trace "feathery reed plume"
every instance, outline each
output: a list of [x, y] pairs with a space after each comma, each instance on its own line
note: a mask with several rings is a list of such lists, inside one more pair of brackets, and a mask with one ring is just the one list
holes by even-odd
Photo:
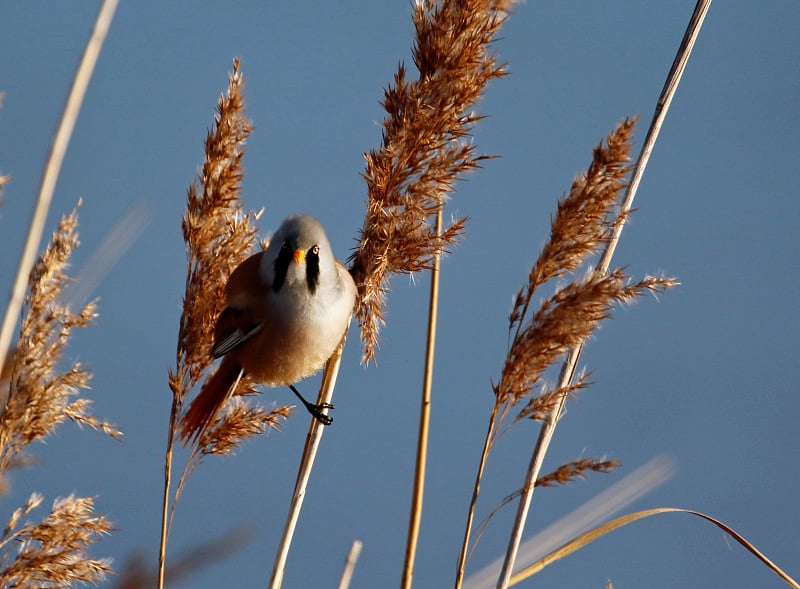
[[[619, 462], [614, 460], [604, 460], [592, 458], [586, 458], [573, 461], [560, 466], [553, 472], [543, 476], [535, 481], [535, 487], [546, 487], [558, 485], [563, 485], [580, 478], [585, 478], [589, 471], [607, 473], [619, 466]], [[473, 544], [467, 556], [468, 560], [476, 548], [479, 541], [489, 524], [496, 514], [513, 501], [519, 498], [524, 490], [519, 489], [505, 497], [496, 505], [476, 528]]]
[[475, 145], [466, 141], [471, 129], [482, 117], [471, 111], [489, 81], [504, 75], [504, 66], [497, 63], [490, 48], [512, 5], [509, 1], [474, 0], [465, 2], [423, 0], [415, 3], [413, 17], [417, 37], [412, 57], [419, 72], [418, 80], [407, 80], [405, 67], [401, 64], [381, 103], [388, 115], [384, 120], [381, 146], [365, 154], [366, 168], [363, 174], [368, 190], [367, 210], [356, 249], [350, 259], [352, 272], [359, 290], [358, 318], [361, 328], [365, 362], [374, 359], [391, 273], [409, 273], [432, 268], [434, 256], [456, 242], [463, 230], [466, 219], [458, 220], [438, 234], [431, 222], [456, 182], [465, 172], [477, 168], [485, 157], [477, 154]]
[[[175, 369], [170, 371], [168, 380], [172, 397], [165, 465], [165, 478], [159, 563], [159, 587], [163, 587], [165, 549], [168, 535], [169, 494], [173, 447], [178, 428], [178, 420], [186, 395], [208, 375], [213, 361], [211, 354], [214, 337], [214, 325], [225, 304], [225, 285], [231, 273], [252, 251], [256, 243], [255, 214], [243, 212], [240, 196], [244, 145], [252, 126], [245, 114], [242, 91], [244, 82], [240, 69], [240, 60], [235, 59], [226, 94], [220, 97], [215, 116], [215, 123], [205, 139], [205, 159], [197, 180], [190, 185], [187, 196], [187, 208], [181, 225], [187, 250], [187, 277], [178, 337]], [[282, 407], [272, 411], [247, 407], [237, 401], [233, 409], [220, 411], [202, 432], [197, 432], [194, 446], [172, 506], [173, 511], [186, 478], [203, 456], [214, 454], [231, 454], [240, 442], [262, 432], [276, 427], [288, 410]], [[245, 376], [239, 381], [233, 394], [242, 395], [255, 393], [251, 380]]]
[[71, 253], [78, 246], [77, 207], [71, 213], [63, 217], [49, 245], [35, 263], [29, 277], [29, 293], [26, 298], [19, 339], [6, 364], [4, 379], [0, 383], [3, 389], [3, 407], [0, 416], [0, 477], [20, 459], [20, 455], [30, 443], [45, 438], [67, 419], [120, 439], [122, 434], [114, 425], [98, 419], [90, 413], [91, 401], [79, 396], [82, 389], [87, 389], [91, 374], [81, 363], [75, 362], [63, 373], [58, 368], [73, 328], [88, 326], [96, 316], [95, 303], [91, 302], [79, 311], [74, 311], [62, 302], [63, 293], [69, 279], [65, 272]]
[[56, 499], [50, 512], [40, 523], [28, 523], [16, 530], [19, 520], [28, 515], [41, 504], [43, 497], [37, 493], [33, 493], [25, 505], [15, 510], [6, 525], [0, 544], [0, 584], [4, 587], [34, 588], [47, 587], [71, 587], [78, 583], [97, 583], [103, 581], [111, 571], [110, 561], [106, 559], [92, 559], [86, 553], [89, 546], [100, 536], [109, 534], [112, 530], [112, 524], [106, 517], [95, 515], [93, 498], [71, 496]]
[[[631, 178], [619, 207], [618, 220], [615, 224], [594, 271], [598, 276], [607, 273], [611, 265], [611, 261], [622, 232], [628, 212], [632, 210], [635, 195], [672, 100], [674, 96], [705, 17], [710, 6], [711, 0], [698, 0], [688, 24], [679, 48], [661, 92], [641, 150], [631, 174]], [[505, 589], [509, 584], [520, 544], [523, 529], [532, 498], [534, 486], [532, 482], [537, 478], [566, 399], [563, 395], [552, 410], [542, 421], [542, 426], [532, 453], [509, 542], [497, 584], [498, 589]], [[583, 342], [572, 348], [566, 356], [559, 379], [559, 387], [568, 388], [574, 374], [582, 350]], [[663, 289], [676, 285], [677, 281], [665, 279], [659, 287]]]
[[[569, 193], [559, 202], [556, 214], [551, 222], [551, 233], [529, 274], [527, 284], [517, 293], [509, 319], [510, 344], [499, 382], [492, 387], [495, 398], [473, 489], [457, 572], [455, 586], [460, 588], [467, 558], [474, 511], [487, 458], [497, 439], [503, 423], [511, 408], [525, 402], [512, 424], [527, 419], [541, 421], [559, 407], [563, 398], [586, 386], [586, 376], [582, 375], [575, 382], [553, 388], [541, 384], [542, 375], [568, 352], [591, 335], [602, 320], [608, 318], [615, 304], [632, 302], [647, 291], [660, 292], [676, 284], [672, 279], [648, 276], [632, 284], [620, 268], [604, 274], [593, 273], [573, 280], [543, 299], [538, 309], [533, 313], [529, 308], [535, 292], [544, 284], [578, 270], [608, 242], [615, 227], [623, 222], [626, 214], [616, 210], [620, 192], [625, 188], [635, 119], [625, 119], [594, 151], [592, 161], [586, 173], [575, 178]], [[605, 472], [617, 466], [614, 461], [584, 459], [561, 466], [554, 474], [543, 477], [536, 483], [543, 485], [565, 477], [582, 475], [590, 470]]]
[[534, 484], [538, 487], [545, 487], [559, 485], [563, 485], [580, 478], [584, 478], [590, 472], [595, 472], [608, 473], [621, 465], [617, 460], [603, 460], [592, 458], [576, 459], [560, 466], [554, 471], [538, 478]]
[[47, 215], [63, 160], [74, 128], [89, 81], [115, 12], [118, 0], [103, 0], [96, 17], [93, 30], [88, 40], [81, 60], [76, 70], [66, 103], [50, 147], [49, 155], [44, 168], [36, 204], [31, 221], [15, 279], [11, 291], [4, 319], [0, 328], [0, 362], [5, 360], [11, 347], [12, 336], [23, 301], [27, 279], [39, 247]]
[[468, 140], [472, 128], [482, 117], [472, 111], [489, 81], [504, 75], [504, 65], [498, 64], [491, 47], [513, 3], [507, 0], [487, 0], [449, 1], [419, 0], [414, 4], [413, 19], [416, 34], [413, 57], [420, 78], [407, 81], [405, 66], [400, 65], [392, 83], [385, 91], [382, 104], [387, 114], [384, 120], [381, 146], [365, 154], [366, 168], [363, 174], [368, 190], [367, 209], [356, 249], [350, 259], [352, 273], [359, 290], [357, 312], [364, 349], [362, 358], [365, 363], [374, 357], [383, 320], [390, 275], [394, 273], [410, 273], [427, 269], [433, 272], [430, 297], [426, 359], [424, 371], [415, 475], [404, 569], [401, 586], [410, 588], [421, 516], [429, 425], [430, 395], [438, 297], [439, 257], [461, 236], [466, 220], [461, 218], [442, 230], [443, 206], [456, 181], [478, 166], [485, 157], [478, 155], [476, 146]]
[[178, 337], [176, 371], [170, 373], [170, 388], [181, 403], [186, 395], [206, 374], [213, 361], [211, 355], [215, 320], [224, 308], [226, 282], [233, 269], [249, 255], [255, 243], [256, 228], [253, 223], [255, 216], [251, 213], [243, 214], [239, 197], [242, 178], [242, 160], [245, 142], [251, 131], [251, 123], [245, 116], [242, 92], [244, 81], [236, 59], [230, 76], [227, 94], [220, 98], [215, 117], [215, 125], [205, 139], [205, 160], [197, 180], [190, 185], [187, 196], [187, 208], [181, 225], [187, 250], [187, 277]]
[[216, 418], [212, 421], [207, 430], [201, 433], [197, 443], [200, 450], [200, 455], [214, 455], [223, 456], [235, 453], [241, 443], [269, 430], [278, 430], [289, 415], [292, 406], [281, 406], [271, 410], [258, 406], [250, 406], [239, 396], [231, 399]]

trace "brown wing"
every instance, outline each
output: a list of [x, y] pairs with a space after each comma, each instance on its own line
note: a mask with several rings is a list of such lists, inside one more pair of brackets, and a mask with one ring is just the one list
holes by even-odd
[[258, 303], [258, 292], [263, 294], [269, 291], [270, 286], [262, 278], [259, 272], [263, 251], [249, 257], [236, 268], [231, 275], [226, 286], [227, 306], [220, 315], [215, 326], [215, 338], [211, 356], [218, 358], [228, 353], [239, 346], [259, 332], [262, 326], [254, 309]]
[[215, 342], [212, 351], [212, 355], [215, 359], [225, 355], [249, 339], [261, 330], [262, 324], [254, 319], [249, 308], [241, 308], [227, 307], [219, 317], [215, 329]]

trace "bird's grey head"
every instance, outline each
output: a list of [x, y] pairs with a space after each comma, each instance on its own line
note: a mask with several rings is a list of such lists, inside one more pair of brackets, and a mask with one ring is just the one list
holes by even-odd
[[297, 214], [285, 219], [270, 241], [265, 257], [266, 263], [271, 264], [273, 291], [278, 292], [287, 284], [298, 284], [304, 282], [313, 295], [319, 284], [321, 271], [336, 271], [332, 251], [324, 229], [318, 220], [308, 215]]

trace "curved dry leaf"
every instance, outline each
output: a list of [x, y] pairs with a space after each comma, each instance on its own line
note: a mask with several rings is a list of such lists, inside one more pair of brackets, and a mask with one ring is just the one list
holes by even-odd
[[734, 530], [724, 523], [704, 513], [688, 509], [669, 507], [663, 507], [640, 511], [613, 519], [580, 535], [542, 558], [536, 562], [515, 573], [511, 578], [509, 586], [514, 585], [532, 576], [554, 562], [567, 556], [596, 540], [617, 529], [639, 520], [663, 513], [687, 513], [701, 518], [715, 525], [728, 534], [792, 587], [800, 589], [800, 584], [791, 577], [748, 541]]

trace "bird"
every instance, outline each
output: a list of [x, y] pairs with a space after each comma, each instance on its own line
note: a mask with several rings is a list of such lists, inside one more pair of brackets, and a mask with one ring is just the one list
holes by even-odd
[[343, 338], [355, 307], [356, 287], [352, 276], [334, 256], [323, 226], [316, 218], [303, 214], [288, 216], [275, 232], [266, 249], [247, 258], [231, 274], [225, 287], [226, 305], [215, 325], [212, 357], [222, 359], [216, 371], [206, 382], [181, 419], [181, 438], [186, 446], [202, 434], [234, 391], [240, 379], [246, 374], [256, 383], [273, 387], [288, 386], [314, 418], [324, 425], [330, 425], [332, 418], [323, 411], [334, 407], [329, 404], [311, 404], [301, 394], [293, 384], [319, 371], [333, 353]]

